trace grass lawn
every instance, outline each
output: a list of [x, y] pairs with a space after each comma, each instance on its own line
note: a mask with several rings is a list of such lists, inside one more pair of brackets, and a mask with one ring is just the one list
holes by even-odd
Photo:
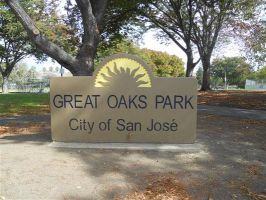
[[11, 93], [9, 94], [0, 94], [0, 116], [3, 116], [13, 114], [38, 114], [48, 113], [49, 111], [49, 94], [41, 94], [21, 93]]

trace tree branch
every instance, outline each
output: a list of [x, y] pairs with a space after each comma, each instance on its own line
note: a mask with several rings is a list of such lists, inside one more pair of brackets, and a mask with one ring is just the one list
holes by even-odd
[[96, 21], [98, 25], [99, 28], [102, 24], [103, 20], [104, 12], [106, 8], [108, 0], [91, 0], [91, 5], [93, 13], [95, 17]]
[[41, 50], [46, 54], [57, 61], [59, 63], [72, 72], [76, 71], [74, 67], [76, 64], [77, 66], [77, 60], [62, 49], [62, 48], [55, 44], [49, 41], [45, 36], [41, 35], [40, 31], [39, 31], [34, 22], [25, 11], [17, 0], [4, 0], [15, 14], [26, 30], [31, 41]]
[[154, 17], [148, 14], [147, 12], [139, 11], [139, 13], [146, 17], [148, 19], [154, 24], [162, 30], [175, 44], [185, 52], [186, 50], [186, 48], [182, 45], [181, 44], [174, 36], [170, 31], [171, 30], [172, 31], [176, 34], [181, 38], [182, 38], [183, 41], [184, 39], [183, 35], [176, 30], [174, 30], [170, 27], [168, 27], [170, 30], [167, 30], [166, 25], [161, 23], [160, 21], [156, 19], [156, 16]]
[[184, 51], [187, 49], [181, 45], [179, 41], [178, 43], [178, 40], [172, 35], [174, 34], [172, 34], [163, 26], [159, 23], [156, 19], [150, 18], [147, 16], [145, 17], [148, 17], [151, 21], [152, 22], [164, 32], [168, 35], [168, 37], [172, 39], [175, 44], [176, 44]]
[[156, 9], [168, 18], [168, 19], [174, 23], [177, 23], [178, 25], [178, 22], [166, 12], [162, 9], [161, 9], [159, 5], [156, 4], [158, 3], [151, 3]]
[[84, 32], [82, 38], [82, 45], [78, 53], [77, 57], [80, 58], [86, 59], [89, 55], [94, 55], [96, 50], [95, 47], [96, 47], [99, 40], [99, 35], [100, 35], [98, 26], [97, 21], [94, 15], [92, 10], [92, 6], [90, 0], [76, 0], [77, 4], [78, 7], [81, 13], [82, 20]]
[[195, 62], [193, 63], [195, 66], [200, 62], [201, 58], [200, 58]]

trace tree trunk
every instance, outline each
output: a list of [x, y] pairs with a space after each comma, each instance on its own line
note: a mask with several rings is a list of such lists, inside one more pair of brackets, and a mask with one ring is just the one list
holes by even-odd
[[80, 60], [78, 66], [72, 67], [76, 70], [70, 72], [74, 75], [72, 76], [91, 76], [93, 75], [94, 67], [94, 56], [89, 56], [91, 57], [86, 57], [86, 59], [79, 58]]
[[2, 88], [2, 93], [4, 94], [8, 93], [8, 77], [4, 76], [1, 77], [3, 77]]
[[192, 61], [188, 59], [190, 58], [186, 57], [188, 58], [186, 68], [186, 77], [191, 77], [193, 74], [193, 70], [194, 68], [193, 63], [193, 59], [192, 62], [190, 62]]
[[202, 82], [201, 91], [204, 91], [211, 90], [210, 85], [210, 57], [209, 57], [202, 59], [203, 71], [203, 77]]
[[[190, 77], [193, 76], [193, 71], [197, 63], [194, 63], [193, 60], [193, 56], [192, 51], [190, 48], [185, 51], [185, 52], [187, 56], [187, 60], [186, 71], [186, 77]], [[189, 43], [188, 45], [190, 45]]]
[[187, 56], [188, 61], [187, 59], [186, 72], [186, 77], [190, 77], [193, 76], [193, 72], [195, 65], [193, 62], [193, 59], [192, 59]]

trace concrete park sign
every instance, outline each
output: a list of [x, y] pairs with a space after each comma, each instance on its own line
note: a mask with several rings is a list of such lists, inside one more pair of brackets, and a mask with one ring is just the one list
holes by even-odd
[[154, 77], [149, 67], [141, 60], [134, 56], [126, 54], [117, 54], [106, 59], [97, 67], [94, 76], [52, 78], [50, 84], [51, 90], [50, 94], [51, 116], [52, 140], [60, 142], [91, 142], [156, 143], [191, 143], [195, 142], [196, 124], [197, 98], [196, 88], [197, 84], [195, 78], [160, 78]]

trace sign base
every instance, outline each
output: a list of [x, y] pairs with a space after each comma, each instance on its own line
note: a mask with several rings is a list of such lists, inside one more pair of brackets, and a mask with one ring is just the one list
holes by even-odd
[[133, 143], [71, 143], [57, 142], [53, 142], [49, 144], [50, 147], [59, 148], [68, 148], [89, 149], [100, 149], [121, 150], [148, 150], [155, 151], [172, 152], [193, 153], [203, 151], [204, 147], [203, 145], [198, 143], [190, 144], [163, 144]]

